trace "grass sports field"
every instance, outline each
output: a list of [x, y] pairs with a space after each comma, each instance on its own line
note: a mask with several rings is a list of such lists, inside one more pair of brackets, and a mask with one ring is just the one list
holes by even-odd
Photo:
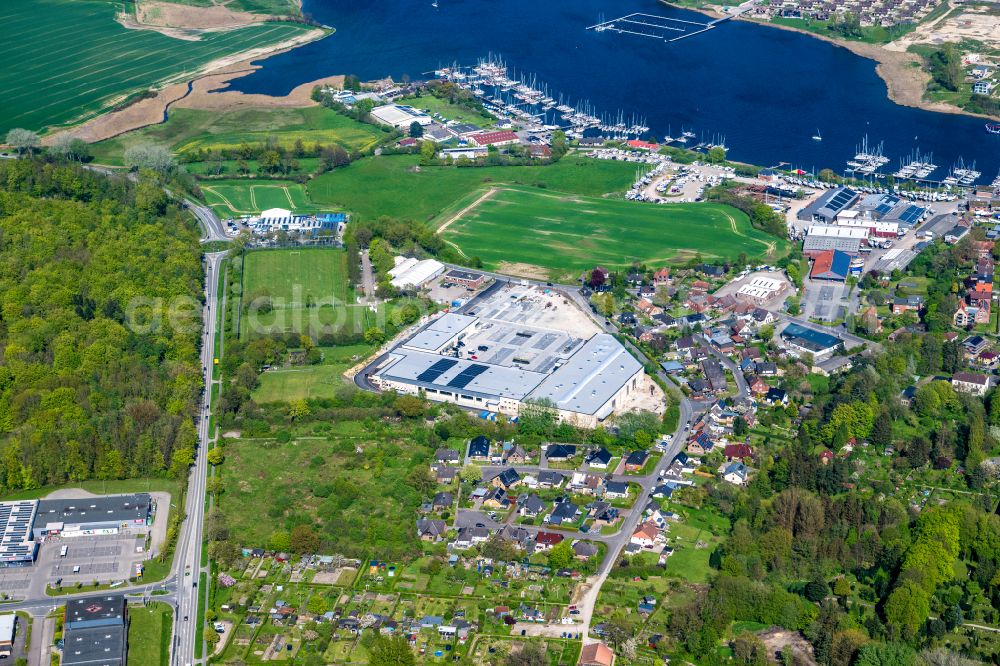
[[620, 196], [634, 180], [635, 165], [607, 160], [596, 160], [580, 157], [567, 157], [552, 165], [461, 168], [455, 167], [419, 167], [419, 157], [406, 155], [366, 158], [311, 180], [308, 185], [309, 196], [318, 204], [335, 205], [364, 219], [373, 219], [382, 215], [420, 221], [429, 221], [467, 195], [492, 182], [540, 186], [564, 192], [597, 196], [612, 193]]
[[311, 29], [304, 25], [285, 22], [266, 23], [224, 32], [205, 34], [199, 41], [181, 40], [149, 30], [129, 30], [115, 21], [116, 12], [121, 10], [122, 3], [105, 0], [5, 0], [0, 6], [0, 61], [17, 65], [0, 68], [0, 89], [4, 90], [3, 113], [0, 122], [0, 134], [13, 127], [24, 127], [36, 130], [86, 119], [132, 94], [159, 82], [179, 78], [182, 74], [194, 72], [210, 61], [251, 49], [288, 40]]
[[[366, 306], [358, 305], [347, 276], [347, 256], [344, 250], [318, 248], [317, 249], [256, 251], [247, 253], [244, 264], [242, 313], [240, 319], [240, 339], [248, 339], [258, 335], [280, 332], [311, 332], [317, 334], [327, 331], [345, 330], [360, 333], [375, 324], [379, 315]], [[252, 303], [263, 296], [270, 297], [271, 311]]]
[[440, 216], [438, 227], [445, 239], [470, 257], [479, 256], [488, 268], [529, 277], [570, 280], [594, 265], [621, 267], [636, 262], [654, 265], [688, 260], [697, 254], [706, 259], [728, 260], [744, 253], [751, 257], [764, 256], [774, 258], [783, 254], [786, 243], [752, 228], [746, 215], [730, 207], [707, 203], [656, 205], [579, 196], [527, 188], [496, 187], [474, 193], [454, 207], [459, 210]]
[[281, 208], [299, 212], [313, 212], [317, 209], [310, 203], [304, 186], [290, 181], [269, 181], [236, 180], [230, 181], [221, 180], [204, 182], [201, 186], [205, 201], [222, 218], [247, 214], [256, 214], [270, 208]]
[[290, 150], [298, 139], [309, 147], [317, 143], [325, 145], [336, 143], [351, 151], [363, 151], [375, 145], [385, 134], [376, 127], [358, 122], [325, 108], [317, 106], [301, 108], [255, 108], [224, 111], [189, 109], [182, 108], [171, 111], [167, 122], [134, 131], [94, 144], [92, 150], [95, 160], [103, 164], [120, 165], [125, 149], [132, 145], [143, 143], [154, 143], [168, 147], [180, 156], [202, 149], [237, 149], [242, 143], [259, 144], [271, 139]]

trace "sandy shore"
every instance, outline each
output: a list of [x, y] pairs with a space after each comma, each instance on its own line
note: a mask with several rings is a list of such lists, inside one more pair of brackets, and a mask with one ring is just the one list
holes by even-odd
[[[887, 49], [885, 45], [878, 45], [837, 39], [821, 35], [799, 28], [777, 24], [757, 19], [741, 17], [734, 19], [759, 25], [798, 33], [833, 44], [846, 49], [857, 55], [876, 61], [876, 72], [886, 84], [888, 98], [896, 104], [936, 112], [958, 114], [986, 118], [994, 118], [988, 115], [972, 113], [951, 104], [926, 100], [924, 94], [931, 79], [929, 74], [923, 70], [921, 60], [917, 55], [903, 51]], [[666, 0], [659, 0], [662, 4], [681, 9], [688, 9], [716, 19], [725, 15], [712, 7], [697, 9], [677, 5]]]
[[[231, 81], [251, 73], [262, 66], [256, 62], [323, 37], [326, 31], [316, 29], [271, 47], [263, 47], [219, 59], [206, 64], [193, 76], [184, 77], [183, 81], [170, 83], [159, 89], [155, 96], [142, 100], [123, 109], [101, 115], [75, 127], [46, 135], [42, 143], [50, 146], [61, 134], [68, 134], [91, 143], [107, 139], [130, 131], [161, 122], [166, 110], [176, 108], [196, 108], [221, 110], [250, 107], [300, 107], [314, 104], [309, 96], [314, 85], [327, 82], [339, 87], [343, 80], [343, 76], [331, 76], [297, 86], [288, 96], [248, 95], [234, 91], [224, 91]], [[192, 88], [188, 93], [189, 81]]]

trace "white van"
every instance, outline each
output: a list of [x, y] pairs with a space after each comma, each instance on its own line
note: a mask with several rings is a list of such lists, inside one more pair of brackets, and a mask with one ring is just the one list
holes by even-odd
[[61, 548], [59, 557], [66, 557], [68, 553], [68, 546], [64, 544]]

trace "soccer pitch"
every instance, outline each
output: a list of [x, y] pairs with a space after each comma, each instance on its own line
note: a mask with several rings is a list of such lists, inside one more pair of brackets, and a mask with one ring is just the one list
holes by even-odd
[[752, 228], [746, 215], [731, 207], [713, 203], [669, 204], [661, 205], [595, 198], [522, 188], [497, 187], [475, 193], [437, 221], [444, 239], [468, 257], [479, 257], [487, 268], [518, 275], [564, 280], [578, 277], [580, 272], [599, 265], [615, 269], [639, 262], [650, 266], [687, 261], [697, 255], [707, 260], [731, 260], [743, 252], [749, 257], [775, 258], [785, 251], [786, 242]]
[[240, 338], [245, 340], [259, 335], [294, 332], [318, 335], [327, 332], [345, 331], [359, 333], [376, 324], [379, 314], [367, 307], [356, 303], [354, 291], [348, 280], [346, 252], [338, 249], [314, 248], [313, 249], [252, 251], [245, 255], [243, 271], [243, 292], [240, 332]]
[[0, 134], [15, 126], [36, 130], [82, 121], [148, 87], [192, 73], [213, 60], [287, 40], [311, 30], [308, 26], [287, 22], [264, 23], [234, 30], [204, 34], [196, 41], [173, 38], [151, 30], [129, 30], [114, 20], [123, 4], [104, 0], [7, 0], [0, 5], [0, 60], [10, 65], [0, 69], [0, 89], [4, 90], [3, 112], [0, 116]]

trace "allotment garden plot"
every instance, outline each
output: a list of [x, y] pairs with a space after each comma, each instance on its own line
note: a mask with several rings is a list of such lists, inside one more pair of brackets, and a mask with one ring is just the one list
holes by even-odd
[[0, 60], [9, 64], [0, 71], [0, 86], [4, 91], [4, 111], [0, 126], [0, 134], [13, 127], [41, 128], [84, 120], [137, 92], [159, 83], [193, 73], [211, 61], [300, 36], [314, 28], [289, 22], [264, 23], [229, 31], [201, 34], [197, 40], [178, 39], [150, 30], [129, 30], [114, 20], [122, 4], [92, 0], [6, 0], [0, 7]]
[[240, 321], [240, 339], [249, 339], [258, 335], [295, 332], [317, 334], [338, 332], [361, 333], [378, 322], [378, 315], [368, 307], [357, 303], [347, 275], [347, 254], [341, 249], [315, 249], [255, 251], [247, 253], [244, 260], [243, 291]]
[[446, 240], [468, 257], [479, 257], [488, 268], [520, 275], [558, 279], [572, 279], [593, 266], [623, 267], [635, 262], [651, 265], [684, 261], [698, 255], [707, 260], [732, 260], [742, 252], [751, 257], [772, 256], [784, 248], [785, 242], [752, 228], [746, 215], [731, 207], [710, 203], [654, 205], [520, 188], [498, 187], [469, 195], [467, 207], [452, 216], [442, 215], [439, 228]]

